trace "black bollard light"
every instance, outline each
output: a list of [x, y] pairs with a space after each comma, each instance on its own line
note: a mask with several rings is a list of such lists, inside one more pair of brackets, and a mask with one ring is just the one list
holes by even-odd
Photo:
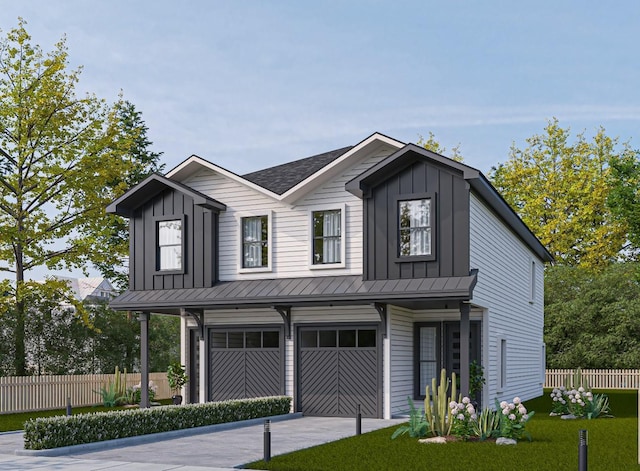
[[579, 471], [587, 471], [588, 467], [587, 456], [588, 452], [587, 445], [588, 447], [587, 438], [587, 430], [579, 430], [579, 457], [578, 455], [579, 463]]
[[266, 419], [264, 423], [264, 448], [263, 459], [265, 462], [269, 462], [271, 458], [271, 439], [270, 424], [270, 420]]
[[361, 435], [362, 416], [361, 411], [361, 405], [359, 404], [357, 405], [356, 424], [356, 435]]
[[66, 414], [67, 416], [71, 416], [72, 414], [72, 410], [71, 401], [70, 397], [67, 397]]

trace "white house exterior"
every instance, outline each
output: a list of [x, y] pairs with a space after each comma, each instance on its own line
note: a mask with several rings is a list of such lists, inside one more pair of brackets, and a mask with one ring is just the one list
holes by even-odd
[[111, 303], [114, 308], [142, 311], [143, 344], [149, 313], [168, 313], [182, 316], [182, 358], [192, 378], [185, 394], [191, 402], [283, 393], [294, 397], [293, 409], [309, 415], [352, 416], [359, 404], [364, 416], [385, 418], [406, 413], [408, 397], [420, 398], [425, 385], [443, 367], [460, 373], [462, 390], [468, 390], [469, 362], [473, 359], [484, 366], [487, 381], [482, 398], [483, 403], [518, 395], [525, 399], [541, 395], [544, 375], [543, 326], [543, 265], [552, 258], [479, 171], [423, 149], [376, 133], [356, 145], [242, 176], [193, 155], [164, 176], [153, 175], [111, 204], [107, 210], [131, 219], [130, 289]]

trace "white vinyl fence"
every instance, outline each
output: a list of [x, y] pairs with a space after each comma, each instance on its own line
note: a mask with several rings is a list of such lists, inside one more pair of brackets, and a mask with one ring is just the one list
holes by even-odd
[[[617, 370], [611, 369], [582, 369], [582, 377], [586, 379], [589, 386], [593, 389], [640, 389], [640, 370], [632, 369], [621, 369]], [[573, 375], [574, 370], [570, 369], [546, 369], [544, 388], [553, 388], [563, 386], [568, 375]]]
[[[71, 399], [72, 407], [89, 406], [102, 403], [101, 396], [98, 391], [109, 383], [114, 381], [115, 374], [98, 374], [94, 375], [61, 375], [10, 377], [0, 377], [0, 414], [53, 409], [64, 409], [67, 404], [67, 398]], [[154, 382], [157, 388], [155, 397], [159, 399], [170, 398], [172, 393], [169, 387], [166, 373], [162, 372], [149, 373], [149, 380]], [[126, 382], [128, 387], [140, 384], [141, 373], [127, 373]], [[124, 374], [120, 377], [124, 380]]]

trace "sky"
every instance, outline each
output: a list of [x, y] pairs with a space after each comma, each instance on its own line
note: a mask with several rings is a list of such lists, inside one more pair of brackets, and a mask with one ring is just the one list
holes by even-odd
[[549, 119], [557, 118], [561, 126], [591, 137], [601, 125], [611, 135], [640, 148], [640, 72], [638, 46], [640, 42], [640, 2], [629, 0], [615, 2], [544, 0], [534, 1], [367, 1], [149, 0], [82, 1], [78, 0], [0, 0], [0, 36], [5, 36], [23, 18], [34, 43], [49, 51], [65, 35], [71, 68], [83, 66], [78, 92], [91, 92], [113, 103], [121, 92], [142, 113], [154, 151], [161, 152], [166, 172], [194, 153], [236, 173], [242, 174], [360, 142], [375, 131], [412, 143], [432, 132], [444, 148], [460, 147], [465, 163], [487, 174], [493, 166], [508, 159], [510, 147], [526, 148], [526, 138], [542, 133]]

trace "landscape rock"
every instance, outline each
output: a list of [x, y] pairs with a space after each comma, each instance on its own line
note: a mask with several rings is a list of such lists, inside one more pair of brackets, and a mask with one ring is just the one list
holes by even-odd
[[434, 444], [432, 443], [439, 444], [443, 444], [447, 443], [446, 437], [442, 437], [438, 436], [439, 437], [434, 437], [423, 439], [418, 440], [420, 444], [421, 443], [428, 444]]
[[571, 420], [576, 419], [576, 416], [572, 414], [561, 415], [561, 419], [566, 420]]
[[496, 440], [496, 444], [499, 445], [516, 445], [517, 443], [517, 441], [513, 439], [509, 438], [500, 437]]

